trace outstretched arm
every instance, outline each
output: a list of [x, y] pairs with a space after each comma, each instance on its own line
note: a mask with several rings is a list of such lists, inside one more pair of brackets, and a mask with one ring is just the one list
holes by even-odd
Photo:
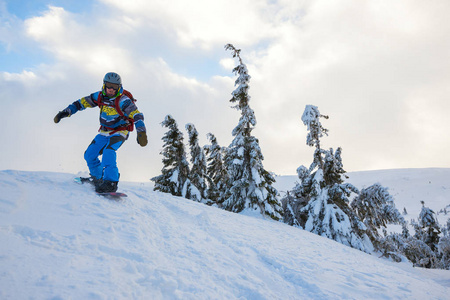
[[59, 122], [62, 118], [69, 117], [77, 112], [85, 109], [90, 107], [94, 107], [97, 106], [96, 102], [96, 97], [98, 97], [99, 92], [90, 95], [82, 98], [76, 101], [71, 104], [66, 108], [58, 113], [55, 117], [54, 120], [55, 123], [59, 123]]

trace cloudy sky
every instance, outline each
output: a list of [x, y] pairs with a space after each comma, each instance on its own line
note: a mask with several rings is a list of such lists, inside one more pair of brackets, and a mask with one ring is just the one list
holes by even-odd
[[117, 153], [122, 180], [143, 181], [160, 174], [162, 139], [165, 130], [160, 124], [167, 114], [172, 114], [187, 137], [185, 125], [192, 122], [199, 132], [201, 145], [207, 144], [206, 135], [209, 131], [216, 135], [220, 144], [227, 147], [232, 139], [231, 133], [239, 118], [239, 112], [229, 107], [235, 79], [232, 69], [238, 63], [224, 47], [227, 42], [242, 50], [241, 55], [252, 77], [250, 84], [251, 105], [258, 121], [254, 134], [260, 141], [266, 169], [282, 175], [295, 174], [297, 167], [311, 164], [313, 150], [306, 145], [306, 128], [300, 120], [306, 104], [314, 104], [330, 119], [321, 122], [330, 134], [321, 141], [324, 148], [342, 147], [344, 168], [348, 171], [401, 168], [450, 167], [450, 118], [450, 0], [392, 0], [368, 1], [360, 0], [213, 0], [95, 0], [0, 0], [0, 97], [3, 121], [0, 169], [53, 171], [76, 173], [87, 169], [82, 155], [98, 130], [98, 109], [88, 109], [54, 125], [53, 116], [72, 102], [101, 88], [103, 75], [112, 70], [122, 75], [124, 86], [136, 96], [139, 109], [144, 113], [150, 144], [143, 149], [137, 144], [135, 132]]

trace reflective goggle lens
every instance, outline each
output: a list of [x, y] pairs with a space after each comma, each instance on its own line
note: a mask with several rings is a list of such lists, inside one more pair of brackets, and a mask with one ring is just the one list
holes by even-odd
[[105, 88], [113, 89], [117, 91], [119, 89], [120, 85], [118, 84], [117, 84], [106, 82], [105, 84]]

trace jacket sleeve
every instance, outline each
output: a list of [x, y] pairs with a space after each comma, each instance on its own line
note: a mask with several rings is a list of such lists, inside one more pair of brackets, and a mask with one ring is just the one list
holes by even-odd
[[95, 93], [77, 100], [71, 104], [66, 108], [70, 113], [71, 115], [74, 114], [79, 111], [83, 110], [87, 108], [96, 107], [98, 106], [96, 102], [93, 101], [97, 101], [97, 98], [100, 92], [95, 92]]
[[146, 128], [144, 122], [144, 116], [138, 109], [136, 105], [133, 101], [127, 97], [123, 97], [120, 102], [120, 107], [125, 116], [134, 120], [135, 127], [137, 132], [146, 132]]

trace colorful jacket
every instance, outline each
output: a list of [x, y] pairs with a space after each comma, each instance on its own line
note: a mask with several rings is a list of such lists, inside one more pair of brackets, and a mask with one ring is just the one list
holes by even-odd
[[[109, 98], [105, 96], [99, 91], [82, 98], [74, 102], [65, 109], [70, 113], [70, 115], [74, 114], [87, 108], [98, 107], [97, 100], [100, 93], [104, 105], [100, 109], [100, 114], [99, 118], [100, 124], [100, 133], [104, 135], [109, 135], [114, 131], [113, 128], [119, 128], [127, 125], [128, 121], [125, 119], [116, 111], [114, 103], [116, 98]], [[144, 117], [135, 104], [129, 97], [123, 94], [120, 99], [119, 106], [126, 117], [133, 119], [137, 132], [145, 132], [146, 130], [144, 122]], [[128, 136], [128, 130], [122, 130], [117, 132], [124, 136]]]

